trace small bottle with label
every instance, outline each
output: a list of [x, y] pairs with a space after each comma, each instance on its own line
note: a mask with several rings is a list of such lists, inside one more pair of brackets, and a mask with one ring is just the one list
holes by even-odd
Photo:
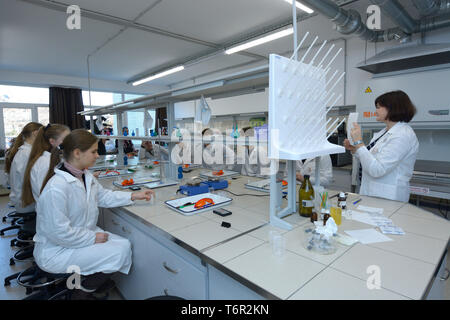
[[343, 210], [347, 209], [346, 208], [346, 198], [347, 198], [345, 193], [344, 192], [340, 192], [338, 198], [338, 207], [339, 207]]
[[311, 184], [309, 179], [309, 175], [304, 175], [304, 179], [302, 183], [301, 187], [299, 191], [299, 214], [304, 217], [311, 217], [314, 205], [314, 190]]

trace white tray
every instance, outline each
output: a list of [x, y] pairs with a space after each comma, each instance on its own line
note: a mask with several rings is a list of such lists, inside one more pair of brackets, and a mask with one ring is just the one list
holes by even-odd
[[[210, 193], [197, 194], [198, 195], [171, 200], [165, 201], [166, 205], [173, 210], [182, 214], [188, 216], [225, 206], [231, 203], [232, 199], [230, 198]], [[202, 209], [195, 209], [193, 205], [180, 209], [176, 208], [186, 203], [190, 202], [194, 203], [203, 198], [210, 198], [214, 201], [215, 205]]]
[[118, 187], [122, 189], [127, 189], [133, 186], [136, 186], [143, 185], [160, 181], [160, 179], [159, 178], [149, 177], [143, 177], [141, 178], [133, 178], [134, 182], [133, 185], [127, 186], [123, 186], [122, 187], [121, 182], [114, 181], [113, 184], [113, 185]]
[[[239, 172], [223, 170], [223, 175], [217, 176], [212, 174], [213, 170], [209, 170], [211, 171], [204, 171], [200, 173], [200, 177], [207, 178], [221, 178], [235, 176], [240, 174]], [[216, 171], [215, 169], [214, 171]]]
[[[245, 184], [245, 188], [263, 192], [270, 192], [270, 179], [263, 179], [265, 180], [256, 181]], [[287, 185], [286, 187], [283, 187], [282, 190], [286, 190], [287, 189]], [[300, 184], [298, 180], [296, 184]]]
[[[106, 170], [103, 170], [101, 171], [99, 177], [98, 175], [98, 179], [115, 177], [129, 175], [134, 174], [134, 172], [129, 171], [126, 169], [110, 169]], [[105, 172], [109, 170], [118, 171], [116, 172], [110, 172], [107, 174]], [[119, 174], [116, 173], [119, 172]]]
[[163, 187], [175, 185], [179, 184], [179, 182], [177, 181], [175, 181], [167, 179], [165, 180], [167, 181], [163, 182], [159, 181], [145, 184], [143, 186], [150, 189], [154, 189]]

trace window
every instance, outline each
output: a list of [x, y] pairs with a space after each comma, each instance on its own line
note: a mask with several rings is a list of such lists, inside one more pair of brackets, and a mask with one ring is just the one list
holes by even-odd
[[39, 107], [37, 108], [38, 114], [38, 122], [44, 125], [47, 125], [49, 122], [49, 107]]
[[118, 93], [107, 92], [91, 91], [90, 96], [88, 91], [83, 90], [82, 93], [83, 103], [85, 107], [85, 110], [89, 109], [89, 107], [91, 107], [106, 106], [117, 102], [121, 102], [122, 100], [122, 94]]
[[23, 128], [27, 123], [32, 121], [32, 114], [31, 109], [25, 108], [3, 108], [3, 112], [5, 132], [5, 143], [6, 149], [12, 146], [12, 139], [19, 135]]
[[49, 88], [41, 88], [18, 86], [14, 86], [0, 85], [0, 102], [28, 103], [49, 104]]

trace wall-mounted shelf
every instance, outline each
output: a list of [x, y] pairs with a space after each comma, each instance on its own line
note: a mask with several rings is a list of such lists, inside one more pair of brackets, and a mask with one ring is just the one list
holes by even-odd
[[200, 99], [202, 95], [206, 98], [213, 98], [222, 97], [225, 95], [229, 96], [238, 95], [246, 93], [259, 92], [268, 87], [269, 79], [269, 69], [267, 65], [260, 67], [233, 74], [214, 80], [203, 83], [188, 86], [138, 98], [86, 111], [78, 113], [85, 116], [90, 116], [106, 114], [114, 114], [127, 111], [146, 108], [158, 108], [165, 107], [169, 103], [173, 103]]

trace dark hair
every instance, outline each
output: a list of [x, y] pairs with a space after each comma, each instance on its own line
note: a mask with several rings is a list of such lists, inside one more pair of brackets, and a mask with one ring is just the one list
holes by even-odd
[[386, 108], [388, 112], [386, 119], [394, 122], [410, 122], [416, 113], [416, 109], [409, 97], [406, 93], [400, 90], [388, 92], [376, 98], [375, 102], [375, 106], [379, 105]]
[[35, 200], [32, 193], [31, 178], [31, 169], [42, 154], [47, 151], [52, 153], [51, 158], [51, 162], [56, 161], [56, 157], [54, 154], [52, 145], [50, 143], [50, 138], [56, 140], [66, 131], [70, 131], [69, 127], [61, 124], [49, 124], [45, 127], [42, 126], [39, 130], [34, 143], [31, 150], [30, 155], [25, 172], [23, 185], [22, 190], [22, 206], [25, 207], [33, 203]]
[[[98, 142], [97, 137], [88, 131], [84, 129], [75, 129], [70, 134], [65, 137], [62, 143], [61, 148], [65, 160], [70, 160], [75, 149], [79, 149], [80, 151], [85, 152]], [[41, 193], [47, 183], [54, 174], [54, 169], [60, 161], [60, 156], [59, 148], [54, 148], [52, 151], [52, 160], [48, 171], [41, 188]]]
[[26, 139], [30, 138], [33, 132], [39, 130], [43, 125], [39, 123], [33, 122], [31, 122], [24, 126], [24, 127], [21, 132], [17, 137], [12, 147], [8, 152], [5, 158], [5, 173], [9, 173], [14, 158], [19, 149], [24, 143]]

